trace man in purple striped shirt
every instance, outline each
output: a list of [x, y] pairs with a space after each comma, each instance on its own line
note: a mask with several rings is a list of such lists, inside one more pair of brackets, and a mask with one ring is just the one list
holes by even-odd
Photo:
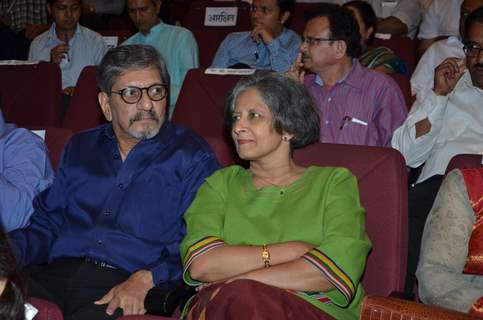
[[[357, 59], [361, 49], [360, 42], [360, 36], [357, 23], [349, 12], [345, 9], [333, 4], [321, 4], [317, 11], [313, 12], [306, 25], [303, 40], [298, 58], [290, 72], [304, 82], [319, 108], [321, 121], [320, 142], [377, 146], [390, 146], [393, 131], [403, 123], [407, 115], [407, 109], [402, 92], [396, 82], [388, 76], [372, 71], [361, 66]], [[312, 73], [305, 76], [306, 71]]]

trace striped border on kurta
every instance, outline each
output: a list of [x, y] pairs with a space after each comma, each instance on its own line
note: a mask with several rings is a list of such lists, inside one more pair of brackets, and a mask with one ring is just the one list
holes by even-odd
[[195, 259], [208, 251], [217, 247], [225, 244], [224, 241], [219, 238], [212, 236], [207, 237], [203, 238], [196, 242], [188, 248], [187, 253], [185, 259], [185, 263], [184, 269], [186, 270]]
[[330, 258], [322, 252], [316, 249], [313, 249], [301, 257], [306, 260], [312, 264], [324, 274], [327, 278], [346, 298], [348, 303], [352, 300], [355, 293], [356, 289], [352, 281], [346, 273]]

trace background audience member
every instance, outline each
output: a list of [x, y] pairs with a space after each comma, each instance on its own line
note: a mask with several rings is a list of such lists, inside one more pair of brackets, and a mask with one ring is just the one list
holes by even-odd
[[426, 50], [420, 59], [414, 72], [411, 78], [411, 90], [413, 95], [416, 95], [425, 89], [432, 89], [434, 82], [434, 71], [439, 64], [447, 58], [453, 57], [461, 59], [465, 59], [465, 54], [463, 49], [464, 25], [466, 19], [469, 14], [483, 5], [483, 0], [464, 0], [461, 5], [460, 12], [460, 16], [459, 20], [460, 24], [459, 30], [460, 37], [452, 36], [446, 39], [435, 42]]
[[[249, 169], [233, 166], [218, 171], [206, 180], [186, 214], [187, 234], [180, 247], [185, 267], [184, 279], [188, 284], [215, 283], [201, 290], [190, 305], [189, 316], [201, 320], [200, 313], [210, 319], [240, 318], [247, 319], [286, 319], [293, 315], [300, 319], [333, 319], [357, 319], [363, 291], [359, 281], [364, 269], [366, 258], [371, 245], [364, 228], [364, 209], [360, 206], [356, 179], [348, 170], [340, 168], [301, 167], [292, 160], [292, 149], [305, 146], [318, 138], [319, 121], [316, 108], [303, 85], [283, 74], [272, 73], [261, 77], [256, 76], [240, 81], [227, 98], [225, 113], [231, 128], [231, 135], [240, 158], [249, 161]], [[217, 291], [216, 297], [211, 299], [213, 290]]]
[[483, 195], [483, 168], [455, 170], [448, 174], [441, 186], [425, 225], [422, 241], [420, 259], [416, 275], [419, 283], [419, 297], [425, 303], [459, 311], [477, 316], [483, 317], [483, 263], [480, 258], [482, 254], [483, 226], [481, 222], [483, 215], [482, 199]]
[[131, 45], [117, 47], [107, 52], [98, 69], [99, 103], [109, 123], [74, 135], [66, 147], [53, 185], [34, 200], [35, 211], [27, 228], [14, 231], [9, 234], [13, 248], [19, 260], [28, 269], [30, 294], [56, 303], [63, 311], [65, 319], [115, 319], [121, 315], [145, 314], [144, 300], [149, 290], [161, 283], [181, 284], [182, 269], [178, 246], [185, 234], [182, 217], [205, 178], [220, 167], [208, 145], [192, 131], [171, 124], [166, 117], [169, 76], [163, 60], [152, 46]]
[[53, 177], [53, 171], [48, 156], [47, 149], [41, 138], [26, 129], [18, 128], [13, 124], [5, 123], [0, 109], [0, 223], [7, 232], [16, 229], [24, 227], [28, 225], [30, 217], [33, 212], [32, 202], [35, 196], [46, 188], [52, 183]]
[[130, 17], [136, 26], [139, 32], [128, 39], [124, 44], [137, 44], [150, 45], [156, 48], [160, 55], [165, 59], [170, 77], [169, 116], [171, 117], [185, 76], [189, 69], [196, 68], [199, 66], [198, 46], [192, 33], [187, 29], [177, 26], [169, 25], [160, 20], [159, 15], [161, 4], [161, 0], [127, 0], [127, 9]]
[[374, 34], [377, 21], [377, 18], [371, 5], [364, 1], [354, 0], [356, 1], [350, 1], [342, 6], [346, 8], [352, 13], [358, 24], [361, 37], [361, 42], [362, 52], [359, 58], [359, 62], [365, 67], [379, 72], [388, 74], [399, 73], [408, 76], [408, 70], [403, 60], [395, 55], [393, 51], [384, 46], [376, 47], [370, 46], [374, 38]]
[[49, 27], [47, 23], [47, 12], [45, 0], [12, 0], [8, 1], [0, 1], [0, 43], [3, 43], [0, 47], [0, 60], [6, 60], [10, 59], [25, 60], [27, 59], [30, 42], [34, 38]]
[[224, 40], [219, 47], [212, 63], [211, 67], [215, 68], [242, 67], [256, 69], [264, 69], [273, 70], [279, 72], [286, 72], [295, 61], [301, 41], [299, 36], [293, 31], [283, 26], [289, 19], [295, 8], [295, 0], [254, 0], [251, 5], [251, 22], [253, 30], [245, 32], [237, 32], [229, 34]]
[[[399, 0], [389, 16], [378, 21], [376, 29], [376, 32], [380, 33], [389, 34], [393, 36], [402, 36], [406, 35], [412, 38], [414, 38], [423, 14], [423, 7], [420, 0]], [[377, 7], [382, 8], [382, 3], [385, 1], [379, 0], [370, 1], [378, 16], [381, 16], [377, 12]]]
[[93, 31], [78, 24], [81, 12], [81, 0], [47, 0], [48, 4], [47, 9], [54, 22], [48, 31], [44, 32], [33, 40], [30, 47], [29, 60], [39, 61], [50, 61], [58, 64], [62, 72], [62, 86], [64, 94], [68, 95], [72, 95], [80, 73], [85, 66], [99, 64], [107, 49], [107, 47], [101, 35]]
[[5, 232], [0, 225], [0, 319], [7, 320], [31, 320], [26, 318], [25, 306], [26, 298], [26, 291], [23, 279], [20, 273], [14, 256], [11, 251]]
[[480, 153], [483, 148], [483, 114], [480, 109], [483, 95], [483, 6], [469, 15], [465, 23], [464, 49], [466, 56], [466, 62], [456, 58], [448, 58], [435, 69], [434, 88], [420, 95], [412, 107], [408, 117], [402, 126], [395, 131], [392, 141], [392, 146], [403, 154], [409, 167], [416, 168], [423, 165], [421, 173], [416, 183], [409, 191], [409, 224], [408, 267], [406, 283], [406, 291], [409, 295], [412, 291], [415, 279], [414, 275], [419, 257], [421, 238], [426, 218], [432, 206], [448, 163], [454, 155], [468, 153], [473, 154]]
[[446, 37], [459, 35], [459, 15], [461, 4], [463, 0], [432, 0], [430, 7], [425, 12], [419, 28], [418, 38], [420, 41], [418, 51], [420, 57], [431, 44], [440, 39]]
[[[320, 142], [378, 146], [390, 146], [393, 131], [403, 123], [407, 113], [407, 108], [401, 90], [394, 80], [382, 74], [363, 67], [357, 60], [361, 50], [360, 35], [357, 24], [350, 11], [337, 5], [331, 4], [321, 4], [318, 10], [309, 18], [304, 31], [304, 41], [299, 49], [301, 53], [290, 72], [295, 77], [299, 77], [305, 84], [318, 106], [321, 119]], [[306, 70], [313, 73], [305, 76]]]

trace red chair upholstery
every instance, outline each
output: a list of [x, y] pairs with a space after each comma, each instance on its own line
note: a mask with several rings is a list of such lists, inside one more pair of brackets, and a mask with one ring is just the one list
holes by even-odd
[[225, 98], [227, 94], [241, 78], [240, 76], [227, 76], [205, 75], [203, 69], [194, 69], [189, 71], [185, 79], [179, 96], [177, 101], [175, 110], [172, 118], [172, 122], [194, 130], [209, 142], [216, 153], [221, 164], [224, 165], [232, 164], [239, 161], [233, 148], [231, 141], [226, 132], [224, 117], [224, 106]]
[[[193, 32], [199, 48], [199, 59], [200, 67], [209, 67], [220, 44], [229, 33], [233, 32], [250, 30], [250, 7], [248, 3], [244, 2], [237, 3], [232, 1], [211, 1], [197, 1], [192, 3], [188, 11], [183, 18], [182, 25]], [[237, 21], [236, 26], [217, 27], [211, 26], [204, 26], [205, 13], [206, 7], [234, 7], [234, 5], [238, 7]]]
[[72, 136], [73, 135], [73, 131], [69, 129], [63, 128], [56, 128], [50, 127], [46, 128], [45, 137], [45, 142], [49, 151], [49, 157], [54, 170], [56, 170], [58, 166], [61, 156], [65, 146]]
[[482, 161], [482, 155], [478, 154], [460, 154], [453, 157], [452, 158], [447, 166], [445, 174], [447, 174], [454, 169], [459, 168], [457, 169], [475, 168], [483, 166]]
[[374, 247], [368, 258], [366, 269], [362, 282], [367, 293], [388, 296], [392, 291], [403, 291], [406, 269], [407, 247], [407, 176], [404, 159], [401, 154], [394, 149], [351, 145], [326, 144], [316, 143], [294, 153], [294, 160], [301, 165], [338, 166], [348, 168], [358, 179], [361, 202], [366, 211], [366, 229]]
[[[207, 1], [196, 1], [192, 2], [190, 8], [183, 18], [182, 26], [190, 30], [199, 29], [207, 29], [211, 28], [220, 29], [225, 29], [229, 32], [249, 30], [251, 28], [250, 21], [250, 5], [245, 2], [223, 1], [209, 0]], [[206, 7], [238, 7], [238, 12], [236, 24], [235, 26], [227, 27], [212, 27], [204, 26], [205, 14]]]
[[34, 320], [63, 320], [63, 316], [61, 311], [57, 305], [53, 303], [46, 300], [30, 297], [27, 301], [34, 306], [38, 311], [37, 315], [34, 318]]
[[97, 97], [99, 90], [97, 85], [96, 76], [97, 66], [87, 66], [82, 71], [79, 77], [75, 91], [70, 101], [69, 107], [64, 117], [62, 127], [71, 129], [76, 132], [98, 126], [106, 121], [99, 106]]
[[401, 74], [394, 74], [390, 75], [397, 83], [401, 89], [401, 90], [403, 94], [409, 111], [411, 107], [415, 100], [415, 96], [412, 96], [411, 91], [411, 87], [409, 79], [405, 76]]
[[408, 68], [410, 75], [414, 71], [417, 61], [417, 40], [414, 40], [407, 37], [394, 37], [388, 40], [378, 39], [374, 39], [373, 46], [384, 46], [394, 51], [394, 53], [400, 57], [405, 61]]
[[167, 319], [165, 320], [172, 319], [179, 319], [177, 318], [164, 317], [158, 316], [144, 315], [142, 316], [123, 316], [119, 318], [116, 319], [121, 320], [160, 320]]
[[305, 17], [307, 13], [315, 9], [320, 4], [318, 3], [296, 3], [295, 11], [289, 21], [289, 25], [288, 27], [296, 32], [301, 35], [303, 32], [306, 24]]
[[58, 65], [48, 62], [42, 62], [32, 65], [4, 65], [0, 66], [0, 105], [6, 121], [13, 123], [19, 126], [60, 126], [61, 77], [61, 73]]

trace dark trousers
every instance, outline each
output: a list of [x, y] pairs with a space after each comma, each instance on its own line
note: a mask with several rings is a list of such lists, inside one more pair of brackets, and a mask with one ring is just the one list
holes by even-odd
[[25, 271], [28, 278], [28, 295], [48, 300], [54, 302], [62, 309], [65, 320], [82, 320], [86, 319], [93, 320], [115, 319], [122, 316], [122, 310], [118, 308], [112, 317], [105, 313], [107, 305], [96, 306], [94, 302], [102, 297], [106, 294], [115, 286], [126, 280], [130, 274], [120, 269], [113, 269], [96, 265], [90, 262], [86, 262], [83, 258], [71, 258], [67, 259], [58, 259], [47, 265], [28, 267]]
[[428, 215], [433, 205], [434, 201], [443, 179], [444, 175], [436, 175], [420, 183], [416, 184], [409, 189], [408, 198], [408, 253], [407, 270], [405, 288], [405, 292], [408, 296], [412, 296], [414, 285], [416, 280], [415, 273], [419, 259], [421, 242], [425, 224]]

